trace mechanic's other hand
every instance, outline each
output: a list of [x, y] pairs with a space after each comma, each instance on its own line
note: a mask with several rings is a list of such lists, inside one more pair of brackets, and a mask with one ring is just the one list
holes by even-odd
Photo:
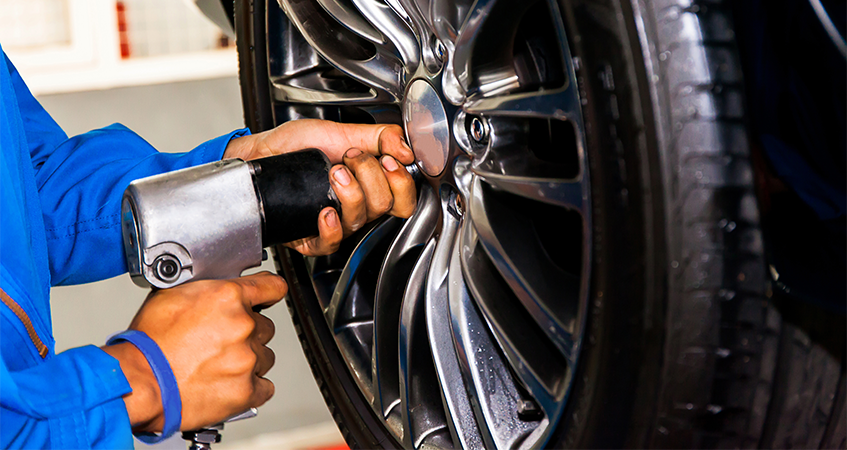
[[268, 132], [234, 139], [227, 148], [225, 157], [238, 157], [244, 159], [259, 158], [309, 148], [318, 148], [326, 154], [335, 165], [330, 172], [330, 182], [341, 203], [341, 221], [334, 208], [325, 208], [319, 215], [319, 235], [288, 243], [287, 246], [305, 255], [311, 256], [329, 254], [336, 251], [342, 239], [362, 227], [366, 223], [386, 214], [407, 218], [412, 214], [416, 206], [416, 193], [413, 180], [403, 166], [414, 162], [414, 155], [404, 141], [402, 128], [396, 125], [378, 125], [344, 124], [320, 120], [305, 119], [288, 122]]
[[363, 227], [367, 223], [385, 214], [408, 218], [416, 208], [416, 192], [414, 182], [411, 176], [395, 158], [389, 155], [382, 155], [379, 159], [371, 154], [354, 148], [347, 151], [343, 158], [344, 163], [333, 166], [330, 171], [330, 182], [341, 204], [341, 221], [333, 207], [326, 207], [319, 215], [319, 235], [284, 244], [305, 255], [311, 256], [329, 254], [335, 252], [343, 238]]
[[[182, 431], [210, 425], [266, 402], [274, 393], [274, 384], [263, 377], [274, 364], [274, 354], [266, 345], [274, 334], [273, 321], [253, 310], [277, 303], [287, 292], [287, 285], [281, 277], [267, 272], [225, 281], [213, 280], [192, 282], [173, 288], [151, 292], [129, 327], [144, 332], [157, 343], [168, 360], [178, 383], [182, 404]], [[164, 420], [158, 385], [143, 355], [130, 344], [117, 344], [103, 349], [117, 358], [133, 390], [124, 398], [134, 431], [162, 431]]]

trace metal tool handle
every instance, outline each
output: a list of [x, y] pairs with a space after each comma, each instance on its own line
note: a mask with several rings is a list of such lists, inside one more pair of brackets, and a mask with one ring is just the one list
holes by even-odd
[[187, 431], [182, 433], [182, 438], [189, 442], [188, 450], [211, 450], [211, 444], [220, 442], [222, 438], [221, 432], [225, 423], [237, 421], [254, 417], [258, 414], [257, 408], [250, 408], [250, 409], [227, 419], [222, 422], [196, 430]]

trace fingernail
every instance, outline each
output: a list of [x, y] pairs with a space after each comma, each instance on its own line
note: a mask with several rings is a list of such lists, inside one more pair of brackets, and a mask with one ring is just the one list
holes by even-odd
[[362, 153], [359, 149], [351, 148], [346, 153], [346, 157], [349, 158], [354, 158], [362, 154]]
[[394, 171], [398, 169], [399, 167], [396, 161], [393, 157], [387, 155], [383, 157], [381, 161], [383, 166], [389, 171]]
[[345, 167], [341, 167], [336, 170], [333, 174], [334, 179], [343, 186], [349, 185], [351, 181], [350, 175]]
[[413, 154], [413, 153], [410, 147], [405, 141], [401, 141], [402, 146], [407, 150], [409, 154]]
[[331, 210], [325, 214], [325, 221], [328, 226], [333, 228], [338, 226], [338, 219], [337, 214], [335, 210]]

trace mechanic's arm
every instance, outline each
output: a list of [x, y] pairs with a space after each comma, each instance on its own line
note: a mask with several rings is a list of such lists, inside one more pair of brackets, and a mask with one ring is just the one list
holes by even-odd
[[[182, 405], [181, 429], [188, 430], [215, 423], [249, 408], [261, 405], [273, 395], [274, 387], [264, 376], [274, 363], [274, 354], [266, 345], [274, 335], [274, 326], [270, 319], [254, 311], [255, 307], [268, 307], [280, 300], [288, 290], [285, 281], [278, 276], [266, 272], [228, 281], [195, 281], [172, 289], [152, 291], [129, 327], [144, 332], [157, 343], [168, 361], [177, 381]], [[132, 344], [123, 343], [100, 349], [90, 346], [67, 350], [27, 369], [12, 370], [0, 359], [0, 428], [0, 448], [133, 448], [130, 431], [158, 432], [162, 430], [164, 419], [159, 386], [146, 359]]]
[[42, 205], [44, 226], [49, 249], [48, 253], [52, 285], [78, 284], [113, 277], [126, 271], [120, 225], [120, 203], [124, 189], [134, 179], [219, 160], [230, 139], [250, 133], [246, 130], [239, 130], [204, 143], [190, 152], [180, 154], [160, 153], [135, 133], [120, 124], [113, 125], [69, 138], [32, 95], [17, 71], [4, 53], [10, 72], [15, 98], [3, 101], [16, 101], [20, 111]]

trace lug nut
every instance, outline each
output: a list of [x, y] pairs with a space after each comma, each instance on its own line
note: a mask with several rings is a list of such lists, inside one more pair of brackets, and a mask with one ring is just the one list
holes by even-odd
[[473, 140], [478, 144], [482, 144], [487, 140], [489, 132], [487, 124], [483, 122], [483, 120], [478, 117], [474, 117], [471, 122], [470, 127], [470, 134]]
[[543, 413], [536, 403], [534, 401], [530, 400], [523, 399], [523, 400], [518, 401], [517, 408], [518, 415], [520, 419], [530, 421], [540, 420], [543, 416]]

